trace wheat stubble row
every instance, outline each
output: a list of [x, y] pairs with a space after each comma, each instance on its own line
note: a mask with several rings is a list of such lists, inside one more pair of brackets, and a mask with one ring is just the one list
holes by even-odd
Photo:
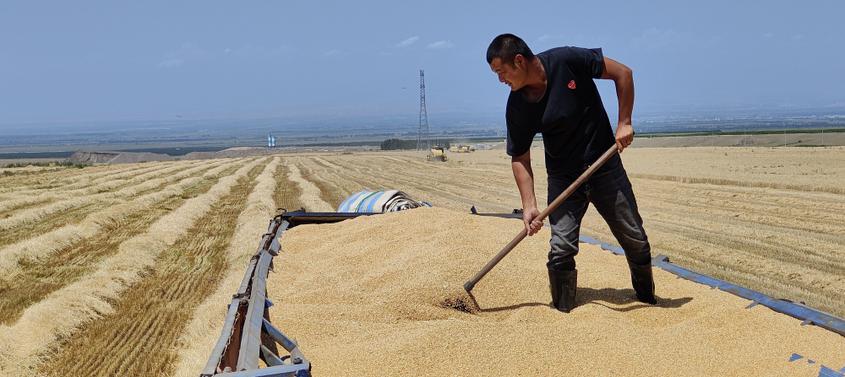
[[[206, 166], [197, 166], [173, 175], [148, 181], [137, 186], [146, 186], [147, 190], [125, 189], [141, 195], [134, 197], [130, 197], [112, 202], [105, 201], [101, 203], [95, 201], [89, 202], [93, 206], [98, 206], [99, 210], [94, 209], [86, 216], [69, 219], [68, 223], [57, 222], [53, 220], [34, 226], [43, 230], [39, 232], [28, 233], [20, 231], [11, 232], [4, 237], [18, 236], [20, 240], [0, 248], [0, 271], [10, 271], [21, 258], [39, 258], [98, 233], [102, 224], [106, 222], [121, 218], [134, 211], [143, 211], [148, 205], [173, 195], [178, 195], [182, 187], [202, 178], [214, 177], [227, 168], [228, 163], [222, 161], [211, 162]], [[58, 217], [64, 217], [60, 213]]]
[[[18, 262], [18, 267], [7, 272], [0, 280], [0, 323], [9, 324], [14, 322], [25, 308], [84, 275], [91, 272], [97, 262], [115, 252], [122, 242], [143, 232], [156, 220], [179, 206], [185, 201], [208, 191], [217, 179], [217, 174], [211, 174], [207, 176], [186, 178], [164, 190], [141, 197], [126, 205], [110, 208], [108, 213], [98, 214], [97, 227], [89, 232], [91, 237], [82, 237], [83, 233], [77, 233], [74, 237], [78, 241], [71, 243], [64, 243], [64, 247], [57, 249], [46, 255], [31, 256]], [[233, 173], [237, 167], [232, 164], [225, 164], [226, 169], [220, 173], [224, 176]], [[50, 243], [50, 247], [62, 245], [61, 241]]]
[[0, 371], [6, 374], [17, 375], [45, 360], [47, 353], [57, 342], [67, 338], [83, 325], [114, 312], [113, 304], [121, 298], [122, 293], [145, 278], [161, 253], [171, 247], [187, 235], [188, 230], [210, 211], [214, 204], [231, 192], [241, 178], [247, 176], [261, 161], [248, 161], [232, 174], [221, 178], [205, 193], [187, 200], [180, 206], [157, 220], [143, 233], [122, 242], [114, 254], [100, 261], [92, 272], [50, 294], [43, 300], [28, 307], [12, 326], [0, 325]]
[[81, 376], [145, 375], [161, 373], [170, 369], [177, 356], [173, 349], [178, 338], [196, 308], [215, 288], [229, 265], [225, 252], [234, 232], [238, 217], [245, 207], [247, 196], [252, 190], [257, 176], [264, 170], [276, 168], [263, 163], [253, 167], [224, 195], [214, 202], [207, 212], [190, 227], [186, 234], [160, 253], [141, 280], [124, 291], [113, 306], [113, 312], [81, 328], [71, 341], [63, 345], [51, 362], [43, 365], [42, 371], [47, 375], [64, 375], [63, 365], [79, 363], [93, 367], [79, 372]]

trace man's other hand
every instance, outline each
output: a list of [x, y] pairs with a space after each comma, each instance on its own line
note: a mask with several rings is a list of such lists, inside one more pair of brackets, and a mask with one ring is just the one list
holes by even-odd
[[525, 208], [523, 211], [523, 220], [526, 231], [528, 236], [531, 236], [537, 233], [543, 226], [543, 222], [536, 219], [540, 216], [540, 211], [536, 208]]
[[620, 123], [617, 128], [616, 133], [616, 143], [619, 154], [627, 147], [632, 143], [634, 136], [633, 126], [629, 123]]

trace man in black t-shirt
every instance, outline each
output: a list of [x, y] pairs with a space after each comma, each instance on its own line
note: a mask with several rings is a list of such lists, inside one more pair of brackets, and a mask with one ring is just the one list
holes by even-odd
[[[542, 134], [548, 177], [548, 203], [552, 201], [611, 146], [615, 144], [620, 153], [632, 142], [634, 133], [631, 123], [634, 94], [632, 70], [622, 64], [603, 56], [601, 49], [588, 49], [573, 47], [556, 48], [534, 55], [522, 39], [512, 34], [501, 34], [492, 41], [487, 52], [487, 62], [500, 80], [511, 88], [506, 110], [507, 134], [507, 152], [512, 158], [512, 168], [523, 205], [523, 221], [529, 236], [535, 234], [542, 227], [534, 193], [534, 181], [529, 149], [536, 134]], [[637, 298], [641, 302], [656, 304], [652, 274], [650, 248], [630, 183], [619, 156], [615, 155], [549, 216], [552, 230], [548, 266], [553, 307], [568, 313], [575, 305], [577, 272], [574, 258], [578, 251], [580, 224], [589, 203], [593, 204], [604, 219], [625, 252]], [[614, 80], [619, 104], [619, 118], [615, 137], [594, 80], [599, 78]]]

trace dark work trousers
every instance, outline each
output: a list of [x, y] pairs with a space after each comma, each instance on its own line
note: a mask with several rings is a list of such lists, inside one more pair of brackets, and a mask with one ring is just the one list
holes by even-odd
[[[549, 216], [552, 232], [547, 267], [552, 270], [571, 270], [575, 268], [575, 256], [579, 250], [578, 242], [581, 222], [589, 203], [593, 205], [609, 226], [612, 233], [624, 251], [629, 264], [644, 265], [651, 263], [650, 246], [638, 210], [631, 184], [624, 169], [620, 158], [617, 154], [603, 166], [586, 182], [568, 198]], [[569, 176], [563, 175], [548, 176], [548, 198], [549, 204], [572, 183], [582, 171]]]

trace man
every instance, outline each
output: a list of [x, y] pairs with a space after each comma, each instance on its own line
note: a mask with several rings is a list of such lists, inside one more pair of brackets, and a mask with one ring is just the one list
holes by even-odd
[[[603, 56], [601, 49], [588, 49], [573, 47], [556, 48], [534, 55], [523, 40], [513, 34], [501, 34], [492, 41], [487, 52], [487, 62], [500, 81], [511, 88], [506, 110], [507, 134], [507, 152], [512, 158], [512, 168], [523, 206], [523, 221], [529, 236], [538, 232], [542, 226], [535, 197], [533, 172], [531, 166], [530, 146], [537, 133], [542, 133], [548, 177], [548, 198], [549, 204], [601, 155], [615, 143], [620, 153], [632, 142], [634, 133], [631, 123], [634, 94], [632, 71], [625, 65]], [[625, 252], [637, 298], [641, 302], [656, 304], [652, 274], [650, 248], [637, 207], [633, 192], [619, 155], [615, 155], [549, 216], [552, 232], [547, 263], [553, 306], [567, 313], [575, 306], [577, 271], [574, 258], [577, 253], [580, 224], [589, 203], [593, 204], [608, 225]], [[615, 137], [594, 81], [599, 78], [614, 80], [619, 104], [619, 116]]]

